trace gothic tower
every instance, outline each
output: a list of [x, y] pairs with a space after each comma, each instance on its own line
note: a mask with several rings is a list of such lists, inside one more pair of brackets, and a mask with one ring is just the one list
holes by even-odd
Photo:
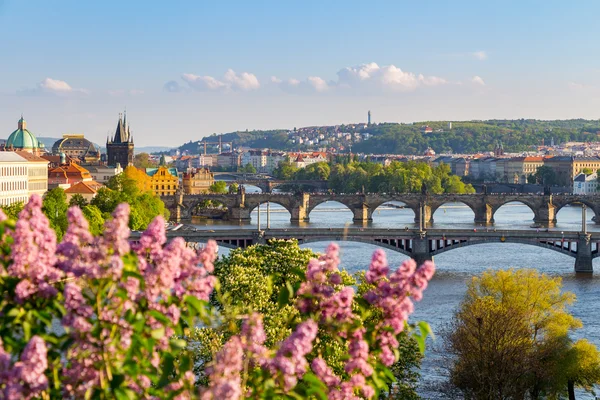
[[107, 153], [107, 164], [110, 166], [115, 166], [119, 163], [123, 169], [133, 164], [134, 152], [134, 143], [126, 118], [126, 113], [122, 114], [119, 114], [119, 119], [115, 133], [112, 139], [108, 138], [106, 143]]

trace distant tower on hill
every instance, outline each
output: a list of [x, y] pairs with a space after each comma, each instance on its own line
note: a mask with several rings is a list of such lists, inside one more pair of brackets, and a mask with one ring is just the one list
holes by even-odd
[[115, 133], [113, 137], [108, 139], [106, 144], [107, 152], [107, 161], [109, 166], [115, 166], [118, 164], [125, 168], [128, 166], [133, 165], [134, 151], [134, 142], [126, 118], [126, 114], [120, 115]]
[[500, 156], [504, 155], [504, 150], [502, 142], [500, 141], [501, 142], [497, 142], [497, 143], [494, 150], [494, 155], [496, 156]]
[[371, 125], [371, 112], [369, 109], [368, 114], [368, 125]]
[[448, 122], [448, 129], [451, 130], [452, 130], [452, 122]]

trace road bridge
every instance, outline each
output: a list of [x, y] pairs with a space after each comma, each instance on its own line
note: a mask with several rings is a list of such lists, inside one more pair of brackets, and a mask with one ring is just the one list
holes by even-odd
[[529, 230], [508, 230], [498, 231], [491, 229], [457, 230], [439, 229], [423, 231], [412, 229], [336, 228], [296, 228], [292, 229], [268, 229], [263, 231], [247, 229], [219, 230], [183, 230], [167, 233], [168, 238], [181, 237], [189, 244], [204, 243], [211, 238], [224, 247], [241, 248], [275, 239], [297, 239], [300, 244], [323, 241], [349, 241], [367, 243], [393, 250], [413, 258], [419, 263], [432, 259], [436, 255], [458, 248], [485, 243], [520, 243], [549, 249], [575, 258], [575, 272], [593, 272], [592, 259], [600, 257], [600, 233], [542, 231], [538, 232]]
[[212, 200], [220, 202], [227, 208], [227, 218], [237, 223], [249, 222], [251, 213], [257, 207], [268, 202], [279, 204], [290, 213], [292, 223], [308, 222], [310, 213], [317, 205], [330, 201], [336, 201], [346, 206], [353, 214], [353, 223], [367, 223], [372, 221], [373, 212], [381, 205], [392, 202], [400, 202], [415, 213], [415, 222], [426, 226], [433, 223], [433, 215], [438, 208], [448, 203], [463, 203], [474, 212], [474, 223], [484, 225], [494, 224], [494, 215], [501, 206], [511, 202], [519, 202], [529, 207], [534, 214], [534, 222], [544, 226], [551, 226], [556, 223], [556, 214], [564, 207], [572, 203], [583, 204], [596, 215], [595, 222], [600, 224], [600, 195], [544, 194], [424, 194], [416, 193], [390, 194], [318, 194], [300, 193], [294, 194], [270, 193], [248, 194], [243, 189], [234, 194], [212, 194], [184, 195], [180, 193], [162, 198], [174, 221], [189, 220], [195, 207], [205, 200]]

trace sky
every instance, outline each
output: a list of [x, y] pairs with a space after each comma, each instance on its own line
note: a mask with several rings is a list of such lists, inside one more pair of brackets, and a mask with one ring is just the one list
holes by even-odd
[[305, 126], [365, 122], [370, 109], [373, 122], [410, 122], [428, 120], [461, 120], [503, 118], [536, 118], [541, 119], [600, 118], [600, 2], [595, 0], [565, 1], [506, 0], [499, 2], [449, 0], [393, 1], [318, 0], [188, 1], [84, 1], [0, 0], [0, 138], [9, 137], [22, 113], [36, 136], [60, 137], [63, 133], [82, 133], [99, 144], [114, 132], [119, 114], [126, 109], [136, 146], [174, 146], [212, 134], [247, 129], [288, 129]]

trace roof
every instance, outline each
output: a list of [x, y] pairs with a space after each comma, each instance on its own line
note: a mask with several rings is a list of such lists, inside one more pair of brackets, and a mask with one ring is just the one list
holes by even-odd
[[65, 192], [67, 194], [96, 194], [98, 190], [96, 190], [86, 183], [84, 182], [79, 182], [66, 189]]
[[24, 158], [29, 162], [39, 162], [47, 164], [49, 163], [49, 161], [43, 158], [28, 152], [24, 151], [15, 151], [18, 155]]
[[86, 150], [86, 155], [92, 153], [95, 155], [99, 155], [100, 153], [98, 148], [91, 142], [83, 137], [83, 135], [63, 135], [63, 138], [58, 140], [53, 144], [52, 151], [54, 153], [58, 153], [64, 150], [71, 150], [75, 149], [80, 150]]
[[27, 161], [16, 152], [8, 151], [0, 151], [0, 162], [24, 162]]
[[172, 175], [176, 177], [178, 177], [178, 172], [176, 168], [170, 168], [162, 167], [163, 166], [156, 168], [157, 167], [151, 168], [146, 168], [145, 171], [147, 175], [152, 177], [153, 176], [157, 173], [160, 168], [164, 168], [165, 169]]
[[72, 176], [74, 175], [83, 178], [90, 178], [91, 176], [89, 171], [75, 163], [70, 163], [70, 164], [57, 167], [51, 170], [50, 169], [50, 173], [57, 173], [62, 171], [67, 176]]

